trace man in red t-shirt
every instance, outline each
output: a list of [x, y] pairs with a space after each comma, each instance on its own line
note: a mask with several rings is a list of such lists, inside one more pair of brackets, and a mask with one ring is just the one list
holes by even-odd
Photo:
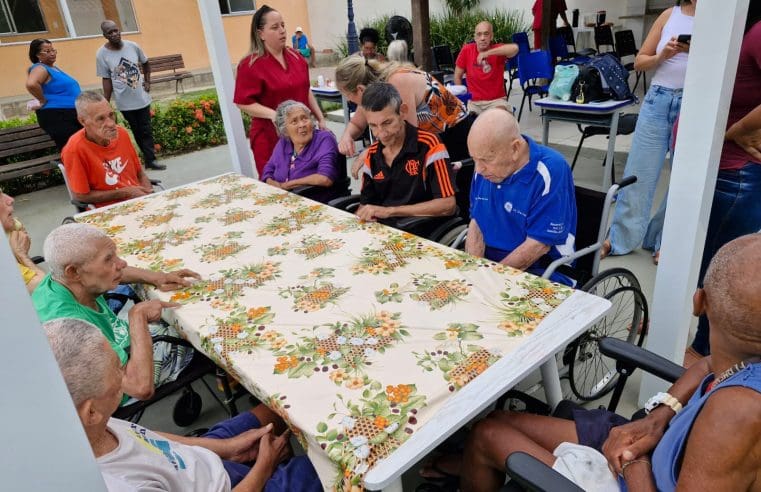
[[468, 103], [468, 111], [478, 114], [492, 107], [502, 107], [507, 110], [512, 110], [506, 98], [504, 79], [504, 69], [507, 59], [516, 56], [519, 50], [516, 44], [493, 43], [493, 29], [491, 23], [487, 21], [482, 21], [476, 27], [474, 33], [475, 42], [466, 44], [462, 48], [457, 58], [454, 76], [454, 83], [461, 86], [463, 74], [465, 74], [469, 91], [472, 95], [472, 99]]
[[114, 110], [101, 94], [91, 91], [86, 91], [77, 96], [76, 105], [78, 119], [84, 128], [72, 135], [62, 152], [62, 159], [66, 172], [68, 185], [75, 200], [94, 204], [99, 207], [153, 193], [152, 185], [141, 167], [139, 159], [126, 130], [116, 124]]

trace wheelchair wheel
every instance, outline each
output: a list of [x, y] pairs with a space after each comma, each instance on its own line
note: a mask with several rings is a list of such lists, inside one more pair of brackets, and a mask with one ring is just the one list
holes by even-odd
[[610, 311], [599, 321], [573, 342], [568, 353], [569, 378], [571, 390], [580, 400], [591, 401], [602, 397], [613, 389], [618, 378], [615, 366], [615, 361], [604, 356], [599, 351], [598, 340], [603, 337], [615, 337], [641, 346], [649, 323], [647, 302], [636, 278], [630, 271], [622, 268], [615, 268], [603, 272], [585, 284], [582, 290], [609, 300], [612, 304]]
[[468, 225], [467, 223], [465, 224], [461, 224], [450, 230], [437, 239], [437, 242], [446, 246], [461, 250], [464, 250], [464, 240], [459, 244], [454, 244], [460, 234], [467, 229]]

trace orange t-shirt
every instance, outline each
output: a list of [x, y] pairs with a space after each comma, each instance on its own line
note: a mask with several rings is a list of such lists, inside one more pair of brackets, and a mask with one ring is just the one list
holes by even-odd
[[[141, 185], [139, 178], [140, 162], [126, 130], [122, 126], [117, 126], [117, 138], [105, 147], [99, 145], [87, 139], [84, 128], [72, 135], [62, 152], [62, 160], [65, 168], [69, 186], [72, 192], [81, 193], [88, 193], [92, 190], [99, 191], [106, 191]], [[95, 207], [103, 207], [117, 201], [95, 203]]]

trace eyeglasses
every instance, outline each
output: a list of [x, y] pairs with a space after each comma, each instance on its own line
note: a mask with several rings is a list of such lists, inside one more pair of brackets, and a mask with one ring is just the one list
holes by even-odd
[[42, 50], [37, 53], [39, 54], [50, 54], [57, 53], [57, 49], [50, 49], [48, 50]]

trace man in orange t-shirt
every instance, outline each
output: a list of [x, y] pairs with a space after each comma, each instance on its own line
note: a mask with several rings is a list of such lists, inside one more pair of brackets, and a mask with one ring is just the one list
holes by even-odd
[[143, 170], [136, 152], [125, 129], [117, 125], [113, 108], [99, 93], [88, 91], [80, 94], [76, 101], [78, 119], [84, 128], [73, 135], [62, 151], [62, 160], [66, 171], [69, 187], [75, 200], [94, 204], [99, 207], [153, 193], [152, 185]]

